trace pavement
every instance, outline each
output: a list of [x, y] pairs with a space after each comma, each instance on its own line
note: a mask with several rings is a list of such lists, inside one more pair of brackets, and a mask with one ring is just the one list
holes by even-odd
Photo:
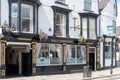
[[91, 77], [83, 78], [83, 73], [77, 73], [65, 74], [61, 74], [47, 75], [40, 75], [36, 76], [22, 77], [8, 78], [4, 79], [0, 79], [1, 80], [107, 80], [103, 78], [114, 77], [116, 77], [114, 76], [120, 77], [120, 67], [115, 67], [117, 68], [113, 68], [113, 74], [110, 74], [110, 69], [103, 70], [99, 71], [92, 71], [92, 76]]

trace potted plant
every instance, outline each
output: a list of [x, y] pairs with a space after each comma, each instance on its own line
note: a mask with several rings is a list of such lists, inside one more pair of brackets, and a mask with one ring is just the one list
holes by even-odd
[[101, 65], [99, 61], [97, 64], [97, 70], [100, 71], [101, 69]]

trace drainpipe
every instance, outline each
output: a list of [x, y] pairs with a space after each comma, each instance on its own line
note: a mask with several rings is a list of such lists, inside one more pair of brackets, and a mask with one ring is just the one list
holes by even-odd
[[0, 26], [1, 24], [1, 0], [0, 1]]

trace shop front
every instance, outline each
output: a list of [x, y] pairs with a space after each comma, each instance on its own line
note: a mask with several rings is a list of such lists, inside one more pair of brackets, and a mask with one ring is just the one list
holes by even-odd
[[20, 39], [14, 42], [10, 41], [1, 40], [1, 49], [0, 47], [1, 53], [1, 77], [18, 76], [25, 76], [43, 74], [49, 74], [64, 73], [79, 72], [83, 70], [83, 67], [88, 65], [90, 66], [92, 70], [96, 70], [96, 64], [98, 60], [98, 49], [97, 42], [93, 40], [94, 41], [88, 42], [91, 40], [87, 40], [84, 42], [79, 42], [78, 39], [69, 38], [51, 37], [50, 36], [45, 40], [41, 40], [35, 37], [34, 37], [33, 41], [31, 37], [31, 40], [30, 40], [23, 38]]
[[36, 68], [37, 74], [50, 73], [56, 73], [56, 72], [60, 73], [65, 72], [78, 71], [82, 70], [84, 65], [86, 65], [86, 49], [85, 45], [80, 45], [76, 43], [75, 44], [75, 40], [78, 40], [76, 39], [72, 39], [68, 38], [70, 39], [62, 38], [55, 38], [51, 37], [53, 38], [48, 38], [48, 40], [41, 42], [37, 42], [36, 45]]

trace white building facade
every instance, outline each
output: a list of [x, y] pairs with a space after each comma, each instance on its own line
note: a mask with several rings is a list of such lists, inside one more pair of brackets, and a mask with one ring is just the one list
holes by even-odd
[[100, 24], [100, 36], [102, 36], [102, 41], [100, 43], [100, 59], [101, 65], [103, 68], [112, 66], [116, 66], [116, 56], [115, 58], [116, 54], [116, 39], [117, 41], [116, 34], [116, 26], [117, 10], [117, 4], [116, 0], [105, 0], [107, 1], [101, 0], [100, 3], [100, 17], [99, 15], [100, 21], [99, 20]]
[[[1, 28], [2, 28], [1, 43], [1, 77], [6, 77], [6, 76], [11, 74], [24, 75], [32, 75], [48, 73], [56, 73], [78, 71], [82, 70], [84, 66], [89, 65], [92, 70], [97, 70], [97, 64], [99, 61], [99, 57], [102, 64], [102, 53], [101, 51], [99, 56], [99, 47], [98, 42], [99, 44], [98, 36], [106, 34], [105, 29], [104, 31], [102, 25], [105, 23], [102, 20], [103, 17], [103, 20], [110, 17], [107, 16], [105, 16], [109, 9], [104, 8], [101, 12], [100, 18], [98, 18], [99, 16], [99, 0], [28, 0], [1, 0], [0, 18]], [[105, 24], [110, 24], [113, 19], [115, 21], [115, 16], [112, 16], [111, 21]], [[103, 49], [101, 45], [100, 46], [100, 51], [104, 50]], [[99, 27], [99, 21], [101, 25], [100, 29]], [[110, 0], [111, 3], [107, 3], [109, 4], [114, 3]], [[101, 22], [99, 19], [101, 18]], [[105, 64], [108, 65], [108, 63]], [[14, 68], [14, 70], [11, 69]]]

